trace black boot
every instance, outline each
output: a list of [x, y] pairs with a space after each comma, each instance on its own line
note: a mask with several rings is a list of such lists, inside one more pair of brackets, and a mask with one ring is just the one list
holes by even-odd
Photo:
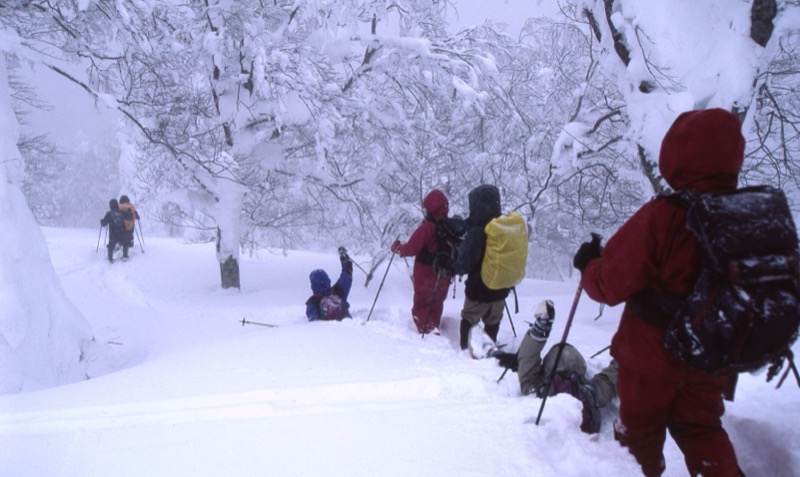
[[472, 326], [468, 321], [462, 318], [460, 326], [460, 345], [462, 350], [466, 350], [468, 348], [469, 332]]
[[484, 326], [484, 330], [488, 336], [492, 339], [492, 341], [496, 342], [498, 333], [499, 332], [500, 324], [498, 323], [499, 324], [487, 325]]

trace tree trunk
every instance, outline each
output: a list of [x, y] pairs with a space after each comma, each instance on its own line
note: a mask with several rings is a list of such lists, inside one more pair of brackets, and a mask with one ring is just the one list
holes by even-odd
[[773, 21], [776, 17], [778, 8], [776, 0], [754, 0], [751, 11], [751, 38], [760, 46], [765, 47], [771, 37], [774, 27]]
[[238, 261], [233, 256], [229, 256], [224, 262], [220, 263], [221, 281], [221, 286], [225, 289], [234, 287], [240, 290], [240, 278]]
[[218, 258], [220, 264], [221, 282], [222, 289], [235, 288], [240, 289], [240, 275], [238, 259], [231, 254], [225, 255], [222, 254], [223, 244], [222, 235], [222, 229], [217, 226], [217, 239], [216, 246]]

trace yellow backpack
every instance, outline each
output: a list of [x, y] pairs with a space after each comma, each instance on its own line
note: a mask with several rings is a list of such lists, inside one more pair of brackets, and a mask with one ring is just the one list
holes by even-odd
[[481, 267], [481, 278], [487, 287], [495, 290], [512, 287], [521, 282], [525, 275], [525, 268], [528, 250], [528, 237], [527, 226], [522, 216], [518, 212], [511, 211], [501, 216], [493, 219], [485, 226], [486, 244], [484, 256]]

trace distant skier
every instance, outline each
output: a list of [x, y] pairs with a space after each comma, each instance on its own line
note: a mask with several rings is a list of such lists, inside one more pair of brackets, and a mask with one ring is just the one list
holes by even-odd
[[336, 283], [332, 286], [328, 274], [322, 269], [313, 270], [309, 277], [313, 294], [306, 302], [306, 315], [309, 321], [324, 320], [335, 320], [339, 321], [345, 318], [350, 318], [348, 298], [352, 283], [353, 264], [345, 249], [340, 246], [339, 251], [341, 266], [341, 273]]
[[109, 262], [114, 264], [113, 255], [114, 250], [118, 244], [122, 245], [123, 254], [122, 259], [127, 261], [129, 248], [124, 236], [124, 220], [132, 217], [129, 211], [124, 211], [120, 210], [117, 200], [112, 198], [109, 202], [109, 210], [100, 221], [101, 227], [108, 226], [108, 242], [107, 247], [108, 253], [107, 257]]
[[122, 212], [128, 211], [131, 217], [124, 220], [124, 241], [128, 247], [134, 247], [134, 233], [135, 221], [139, 221], [140, 217], [134, 206], [130, 201], [127, 195], [122, 195], [119, 200], [119, 207]]

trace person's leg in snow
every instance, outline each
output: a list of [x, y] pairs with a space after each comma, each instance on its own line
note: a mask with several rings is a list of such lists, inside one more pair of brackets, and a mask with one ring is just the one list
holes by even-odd
[[[608, 366], [590, 379], [586, 378], [586, 361], [572, 345], [565, 344], [549, 394], [567, 393], [579, 400], [583, 404], [581, 430], [587, 433], [598, 433], [601, 425], [601, 416], [600, 409], [616, 396], [615, 384], [618, 367], [616, 361], [612, 361]], [[558, 345], [552, 347], [543, 360], [541, 354], [552, 327], [555, 316], [553, 301], [545, 300], [537, 306], [534, 315], [536, 319], [523, 338], [517, 353], [518, 377], [522, 394], [536, 393], [542, 398], [546, 390], [558, 350]]]
[[476, 325], [482, 321], [485, 333], [494, 341], [496, 341], [504, 309], [504, 301], [490, 302], [481, 302], [465, 298], [463, 307], [461, 313], [462, 322], [460, 330], [460, 343], [463, 349], [467, 349], [468, 335], [471, 327]]
[[484, 330], [490, 337], [494, 341], [496, 341], [500, 326], [503, 316], [505, 304], [505, 300], [500, 300], [494, 302], [488, 303], [486, 310], [481, 318], [484, 325]]
[[414, 292], [412, 310], [412, 317], [417, 330], [421, 333], [425, 334], [433, 332], [439, 328], [444, 304], [449, 288], [449, 277], [444, 275], [440, 276], [434, 274], [430, 266], [424, 269], [415, 264], [414, 273]]

